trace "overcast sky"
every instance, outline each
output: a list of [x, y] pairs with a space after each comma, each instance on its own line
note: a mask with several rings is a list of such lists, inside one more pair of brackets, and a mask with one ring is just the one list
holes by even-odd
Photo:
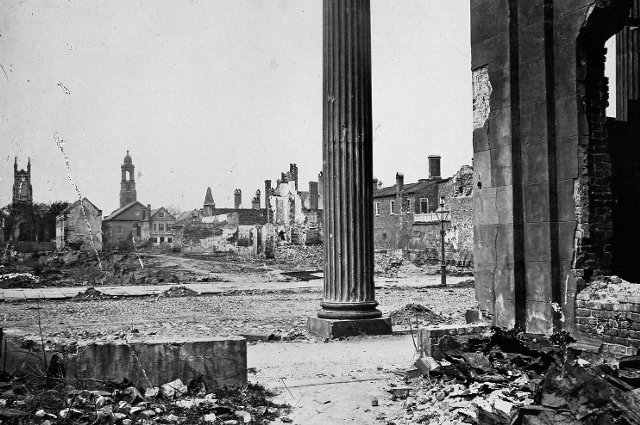
[[[302, 189], [306, 190], [322, 168], [322, 2], [318, 0], [259, 0], [93, 1], [9, 0], [0, 4], [0, 148], [0, 205], [11, 202], [14, 155], [23, 169], [30, 155], [35, 202], [76, 199], [67, 174], [64, 157], [55, 142], [54, 132], [63, 140], [72, 175], [81, 192], [108, 215], [119, 203], [120, 166], [128, 148], [136, 168], [138, 200], [153, 207], [174, 205], [182, 209], [201, 208], [207, 186], [211, 186], [217, 206], [232, 206], [234, 188], [242, 188], [245, 207], [267, 177], [275, 181], [292, 161], [298, 164]], [[472, 159], [471, 93], [468, 0], [372, 0], [374, 174], [387, 185], [393, 185], [396, 171], [403, 171], [407, 183], [427, 176], [427, 155], [441, 154], [443, 175], [448, 176]]]

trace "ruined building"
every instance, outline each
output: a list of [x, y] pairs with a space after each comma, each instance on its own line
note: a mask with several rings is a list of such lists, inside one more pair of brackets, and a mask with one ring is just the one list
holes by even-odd
[[101, 229], [102, 221], [102, 211], [85, 197], [82, 201], [78, 200], [58, 214], [56, 218], [56, 249], [60, 250], [67, 249], [75, 249], [85, 251], [102, 250], [102, 233]]
[[181, 238], [179, 242], [184, 252], [237, 252], [241, 254], [255, 255], [263, 253], [263, 249], [266, 235], [263, 226], [267, 224], [267, 211], [260, 206], [261, 195], [260, 190], [256, 190], [256, 196], [252, 199], [251, 208], [242, 208], [242, 192], [239, 188], [234, 190], [234, 208], [220, 208], [216, 206], [210, 186], [208, 186], [202, 208], [184, 212], [177, 217], [174, 227]]
[[28, 159], [27, 168], [26, 170], [22, 169], [18, 170], [17, 156], [14, 162], [14, 179], [12, 201], [13, 205], [33, 205], [33, 189], [31, 183], [31, 162], [30, 158]]
[[443, 180], [440, 175], [440, 156], [429, 156], [429, 177], [414, 183], [405, 183], [403, 173], [396, 173], [396, 184], [388, 187], [376, 188], [378, 180], [374, 180], [373, 204], [374, 216], [374, 241], [376, 249], [403, 249], [407, 248], [412, 235], [412, 226], [415, 214], [433, 213], [438, 207], [439, 200], [438, 191], [438, 185]]
[[55, 215], [68, 206], [67, 202], [55, 202], [51, 204], [40, 204], [34, 203], [33, 194], [33, 188], [31, 182], [32, 170], [30, 157], [26, 169], [18, 169], [18, 157], [14, 161], [14, 182], [12, 190], [12, 203], [0, 210], [0, 242], [11, 245], [15, 250], [24, 252], [54, 250], [55, 246], [54, 240], [55, 234]]
[[472, 168], [464, 165], [453, 177], [442, 178], [440, 174], [440, 157], [433, 155], [428, 157], [429, 163], [428, 177], [417, 182], [405, 184], [403, 173], [397, 173], [395, 186], [377, 188], [377, 179], [374, 179], [373, 205], [374, 215], [374, 242], [376, 250], [402, 249], [413, 257], [437, 264], [441, 259], [440, 236], [441, 224], [434, 213], [439, 206], [441, 196], [445, 201], [445, 206], [450, 212], [450, 219], [445, 222], [446, 260], [448, 264], [470, 267], [473, 262], [473, 239]]
[[309, 182], [309, 191], [299, 191], [298, 178], [298, 168], [296, 164], [290, 164], [289, 172], [283, 172], [275, 187], [271, 188], [271, 180], [265, 180], [265, 199], [269, 216], [269, 222], [273, 224], [280, 239], [295, 243], [308, 244], [314, 244], [321, 243], [322, 203], [322, 177], [320, 173], [318, 182]]
[[[475, 272], [477, 297], [481, 307], [493, 313], [496, 325], [510, 327], [518, 323], [531, 332], [548, 333], [563, 328], [574, 329], [575, 301], [597, 276], [616, 274], [637, 282], [640, 275], [639, 249], [640, 227], [631, 210], [637, 209], [638, 179], [639, 56], [638, 0], [581, 1], [541, 0], [523, 2], [498, 0], [473, 0], [471, 4], [471, 36], [474, 114], [474, 170]], [[617, 87], [610, 87], [605, 76], [605, 41], [616, 35]], [[606, 325], [598, 336], [623, 349], [640, 341], [608, 332]], [[611, 90], [617, 93], [617, 117], [609, 120], [605, 114]], [[589, 332], [588, 325], [579, 323], [581, 332]]]

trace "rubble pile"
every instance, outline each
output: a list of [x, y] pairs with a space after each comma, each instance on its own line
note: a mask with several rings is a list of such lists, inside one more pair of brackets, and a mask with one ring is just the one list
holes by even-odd
[[402, 400], [406, 408], [405, 414], [388, 422], [396, 425], [413, 423], [450, 424], [458, 423], [555, 425], [560, 424], [640, 424], [640, 356], [626, 357], [617, 362], [597, 354], [583, 352], [571, 347], [572, 338], [565, 333], [553, 335], [549, 338], [531, 336], [516, 332], [493, 328], [489, 335], [462, 343], [450, 336], [445, 336], [438, 353], [433, 353], [439, 360], [423, 354], [415, 363], [413, 370], [418, 370], [422, 378], [411, 380], [412, 376], [405, 372], [405, 385], [394, 385], [390, 390], [393, 398]]
[[319, 269], [323, 267], [323, 249], [322, 245], [312, 245], [308, 246], [304, 245], [298, 245], [280, 242], [277, 246], [275, 256], [275, 261], [290, 264], [300, 269]]
[[434, 312], [424, 305], [415, 303], [409, 303], [402, 308], [391, 312], [389, 316], [394, 326], [412, 326], [416, 327], [420, 325], [429, 325], [440, 324], [448, 322], [450, 319]]
[[224, 387], [208, 392], [202, 380], [195, 379], [186, 385], [179, 379], [158, 387], [139, 389], [126, 382], [119, 384], [102, 382], [99, 390], [84, 390], [80, 382], [76, 386], [64, 385], [50, 379], [47, 386], [34, 387], [24, 383], [4, 380], [0, 377], [0, 423], [9, 425], [34, 424], [44, 425], [67, 424], [115, 424], [120, 425], [143, 424], [219, 424], [231, 425], [244, 424], [267, 424], [277, 419], [281, 422], [288, 422], [289, 406], [274, 403], [269, 399], [275, 395], [256, 384], [249, 384], [245, 389]]

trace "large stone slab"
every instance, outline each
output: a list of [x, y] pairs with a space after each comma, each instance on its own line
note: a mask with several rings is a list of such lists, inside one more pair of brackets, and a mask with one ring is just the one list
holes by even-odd
[[392, 326], [390, 318], [386, 317], [367, 319], [339, 320], [327, 319], [315, 317], [309, 317], [307, 323], [307, 329], [309, 333], [315, 336], [332, 339], [342, 337], [362, 335], [387, 335], [392, 334]]
[[[247, 382], [247, 357], [246, 340], [241, 337], [213, 337], [215, 338], [167, 339], [150, 339], [139, 341], [79, 341], [58, 342], [53, 346], [47, 346], [46, 355], [49, 364], [55, 354], [61, 359], [66, 371], [66, 378], [70, 380], [83, 380], [89, 384], [95, 380], [117, 382], [127, 379], [142, 388], [157, 386], [180, 378], [185, 383], [202, 376], [208, 388], [227, 386], [245, 386]], [[38, 372], [43, 375], [43, 359], [39, 341], [31, 341], [26, 337], [9, 336], [8, 340], [11, 347], [6, 353], [7, 370], [12, 373], [16, 371], [31, 374]]]

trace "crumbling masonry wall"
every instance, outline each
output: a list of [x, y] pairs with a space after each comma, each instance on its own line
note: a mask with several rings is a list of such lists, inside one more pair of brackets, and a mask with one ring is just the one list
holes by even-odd
[[[529, 332], [548, 333], [573, 324], [576, 287], [588, 269], [593, 273], [605, 272], [611, 261], [607, 245], [611, 235], [606, 222], [608, 215], [610, 164], [602, 145], [606, 140], [602, 109], [606, 102], [606, 81], [597, 69], [605, 41], [622, 27], [629, 11], [630, 1], [558, 0], [471, 0], [471, 36], [474, 104], [474, 246], [476, 293], [481, 308], [493, 313], [495, 325], [510, 327], [520, 323]], [[585, 62], [585, 54], [591, 57], [590, 70]]]

